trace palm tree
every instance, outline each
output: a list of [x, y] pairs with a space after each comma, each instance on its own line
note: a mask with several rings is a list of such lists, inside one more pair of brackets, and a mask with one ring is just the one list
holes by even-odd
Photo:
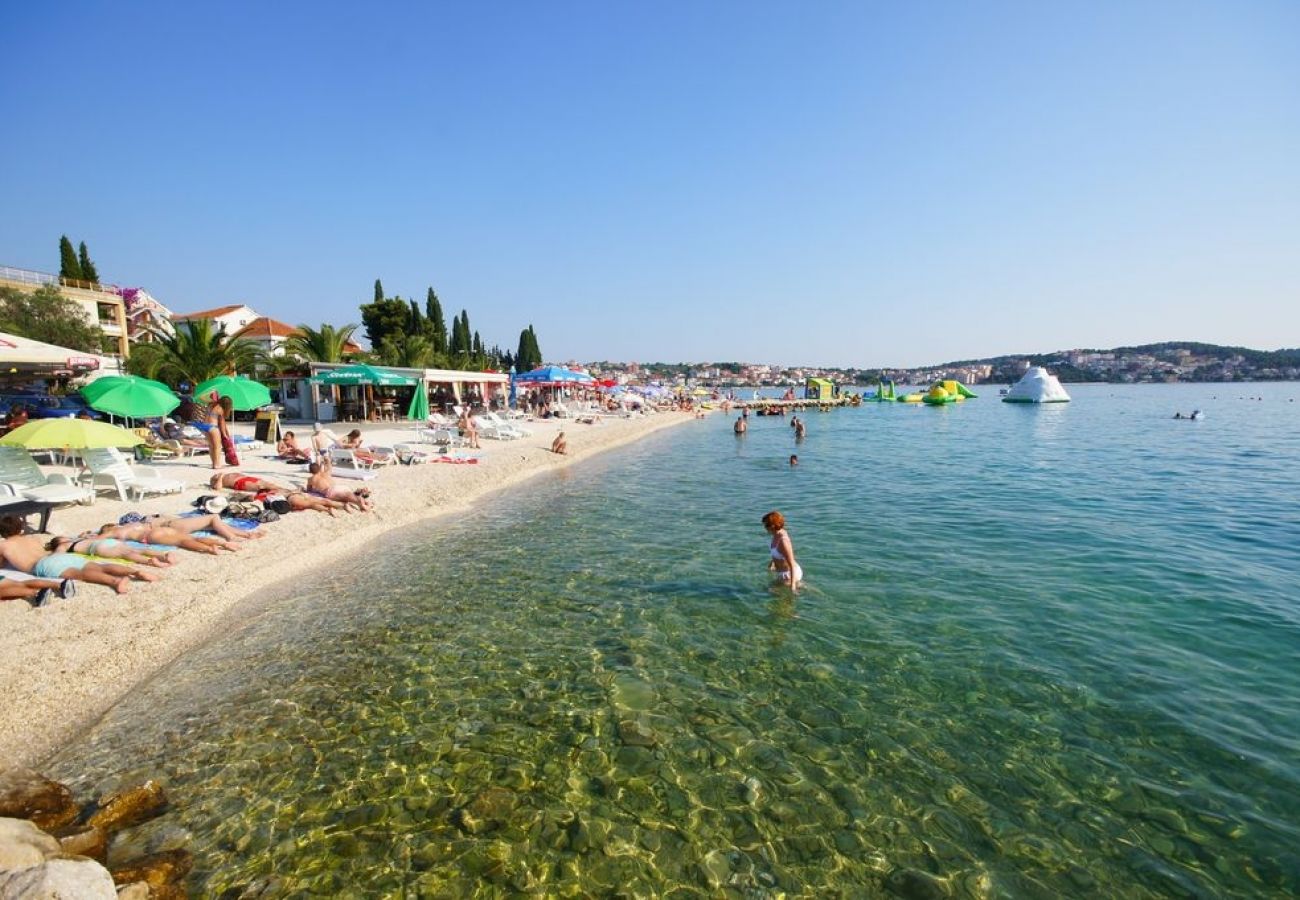
[[332, 363], [344, 362], [345, 349], [353, 334], [360, 327], [355, 324], [349, 324], [336, 328], [329, 324], [322, 324], [318, 330], [301, 323], [297, 328], [297, 334], [287, 340], [283, 346], [286, 354], [308, 361]]
[[128, 370], [133, 373], [174, 383], [185, 381], [195, 384], [222, 374], [253, 370], [261, 352], [255, 343], [244, 339], [231, 339], [223, 327], [214, 331], [211, 320], [201, 319], [187, 322], [172, 335], [157, 343], [139, 345], [128, 361]]
[[388, 336], [380, 347], [380, 358], [385, 365], [413, 368], [426, 368], [433, 363], [435, 354], [431, 340], [423, 335], [398, 333]]

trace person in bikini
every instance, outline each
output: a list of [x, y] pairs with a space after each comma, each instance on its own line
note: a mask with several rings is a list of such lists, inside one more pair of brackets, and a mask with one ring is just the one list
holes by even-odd
[[221, 419], [223, 415], [218, 392], [214, 390], [210, 392], [207, 398], [208, 404], [204, 411], [204, 418], [207, 428], [205, 435], [208, 451], [210, 455], [213, 469], [221, 469]]
[[92, 562], [87, 557], [70, 553], [50, 553], [45, 548], [46, 540], [41, 536], [25, 534], [25, 525], [19, 517], [7, 516], [0, 519], [0, 558], [8, 567], [57, 583], [70, 579], [112, 587], [119, 594], [126, 593], [132, 580], [149, 582], [156, 581], [160, 576], [148, 569], [117, 564]]
[[47, 542], [46, 549], [52, 553], [68, 553], [124, 560], [138, 564], [164, 568], [173, 565], [174, 561], [170, 553], [152, 550], [138, 550], [124, 543], [120, 539], [99, 536], [97, 532], [91, 531], [75, 537], [56, 536]]
[[328, 457], [322, 457], [320, 461], [310, 463], [308, 468], [309, 474], [306, 484], [306, 489], [309, 494], [343, 503], [346, 508], [355, 505], [360, 511], [369, 511], [373, 509], [368, 488], [347, 489], [334, 484], [332, 469]]
[[216, 555], [220, 550], [235, 551], [241, 549], [237, 541], [217, 536], [197, 537], [181, 529], [159, 522], [144, 520], [122, 524], [107, 523], [99, 529], [99, 535], [144, 545], [150, 544], [176, 547], [194, 552]]
[[763, 516], [762, 521], [765, 529], [771, 536], [768, 570], [775, 572], [779, 580], [790, 587], [792, 592], [797, 593], [799, 585], [803, 578], [803, 572], [796, 560], [791, 539], [785, 528], [785, 519], [779, 511], [772, 511]]
[[340, 448], [352, 450], [357, 459], [372, 464], [385, 462], [389, 461], [390, 454], [381, 452], [371, 449], [366, 450], [360, 430], [353, 428], [339, 443]]

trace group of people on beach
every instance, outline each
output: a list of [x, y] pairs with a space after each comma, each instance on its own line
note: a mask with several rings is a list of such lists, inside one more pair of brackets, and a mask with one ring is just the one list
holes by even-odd
[[13, 515], [0, 517], [0, 560], [6, 567], [35, 576], [26, 580], [0, 579], [0, 600], [23, 599], [40, 606], [54, 596], [65, 598], [74, 596], [77, 581], [107, 586], [124, 594], [132, 581], [153, 582], [161, 576], [156, 570], [168, 568], [175, 564], [174, 549], [211, 554], [238, 550], [241, 542], [262, 538], [263, 534], [231, 527], [215, 514], [179, 516], [127, 514], [118, 520], [72, 536], [46, 536], [29, 533], [23, 518]]

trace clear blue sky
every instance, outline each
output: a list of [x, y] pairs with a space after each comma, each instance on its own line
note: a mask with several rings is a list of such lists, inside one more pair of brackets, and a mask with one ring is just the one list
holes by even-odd
[[1200, 340], [1265, 348], [1300, 345], [1300, 2], [1017, 3], [602, 2], [410, 4], [172, 3], [16, 4], [7, 9], [0, 81], [7, 136], [1, 144], [0, 264], [56, 271], [59, 235], [87, 242], [104, 280], [147, 289], [179, 313], [241, 301], [288, 323], [356, 322], [378, 276], [388, 292], [420, 298], [433, 285], [450, 315], [465, 307], [485, 341], [513, 349], [523, 326], [534, 323], [547, 360], [743, 360], [786, 364], [917, 365], [962, 357], [1165, 340]]

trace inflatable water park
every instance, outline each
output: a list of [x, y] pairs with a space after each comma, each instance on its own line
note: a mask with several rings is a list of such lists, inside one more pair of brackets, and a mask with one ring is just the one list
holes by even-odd
[[892, 380], [883, 379], [878, 382], [876, 391], [865, 395], [864, 400], [879, 402], [920, 403], [935, 406], [947, 405], [964, 401], [979, 396], [958, 381], [949, 379], [938, 381], [925, 392], [920, 391], [900, 393]]

